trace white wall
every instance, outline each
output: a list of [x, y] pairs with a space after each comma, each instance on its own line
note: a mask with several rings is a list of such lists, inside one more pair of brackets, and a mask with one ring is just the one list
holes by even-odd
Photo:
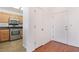
[[23, 45], [26, 49], [28, 51], [32, 51], [33, 49], [33, 40], [31, 40], [31, 36], [30, 33], [31, 35], [30, 28], [30, 17], [29, 12], [29, 8], [22, 8], [24, 9], [23, 14], [24, 18], [23, 16]]
[[27, 51], [32, 51], [40, 46], [45, 44], [49, 42], [50, 40], [54, 40], [62, 43], [68, 44], [70, 45], [79, 47], [79, 25], [78, 27], [79, 23], [79, 8], [66, 8], [62, 7], [64, 8], [60, 7], [49, 8], [45, 7], [47, 8], [42, 8], [38, 7], [40, 8], [36, 8], [32, 7], [34, 8], [24, 8], [24, 45], [26, 49], [27, 47]]

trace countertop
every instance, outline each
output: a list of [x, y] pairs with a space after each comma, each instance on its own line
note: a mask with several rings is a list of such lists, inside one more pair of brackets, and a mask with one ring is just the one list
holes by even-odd
[[21, 28], [22, 29], [24, 27], [0, 27], [0, 29], [5, 29], [16, 28]]

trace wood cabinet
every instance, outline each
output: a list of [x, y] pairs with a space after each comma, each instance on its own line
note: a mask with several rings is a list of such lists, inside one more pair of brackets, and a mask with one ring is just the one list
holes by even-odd
[[23, 24], [23, 17], [22, 16], [18, 16], [18, 18], [21, 24], [22, 22]]
[[0, 41], [5, 41], [9, 40], [9, 29], [0, 29]]
[[19, 15], [6, 13], [2, 12], [0, 12], [0, 23], [8, 23], [8, 21], [10, 17], [14, 18], [22, 23], [23, 23], [23, 17]]
[[8, 14], [0, 13], [0, 23], [8, 23], [9, 17], [9, 15]]

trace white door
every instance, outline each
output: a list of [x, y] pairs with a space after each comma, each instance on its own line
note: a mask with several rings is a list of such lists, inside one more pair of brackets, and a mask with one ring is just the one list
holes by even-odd
[[37, 15], [36, 18], [37, 18], [36, 22], [37, 20], [36, 25], [37, 23], [36, 32], [36, 47], [38, 47], [45, 44], [49, 42], [51, 38], [50, 37], [50, 26], [49, 19], [48, 15], [47, 8], [37, 8], [37, 13], [36, 11]]
[[79, 8], [70, 8], [69, 11], [69, 33], [68, 37], [69, 35], [68, 40], [68, 44], [75, 46], [78, 46], [79, 48]]
[[67, 13], [65, 12], [61, 12], [63, 13], [59, 13], [55, 14], [54, 19], [54, 40], [62, 43], [67, 43], [67, 31], [68, 33], [67, 29], [68, 31], [67, 26], [67, 20], [68, 22], [67, 17]]
[[42, 37], [42, 33], [41, 29], [42, 25], [42, 19], [41, 15], [42, 17], [41, 9], [40, 8], [36, 8], [36, 17], [35, 15], [36, 21], [36, 30], [35, 28], [36, 32], [35, 31], [36, 35], [35, 41], [36, 43], [35, 48], [37, 48], [43, 44], [40, 43], [44, 40], [40, 37]]
[[[30, 34], [31, 34], [31, 41], [33, 42], [29, 44], [32, 44], [31, 46], [33, 46], [33, 50], [35, 50], [36, 47], [36, 20], [38, 20], [36, 19], [37, 16], [36, 16], [37, 14], [36, 14], [36, 8], [30, 8], [30, 12], [29, 13], [30, 13], [30, 31], [31, 33]], [[32, 43], [33, 43], [33, 44]]]

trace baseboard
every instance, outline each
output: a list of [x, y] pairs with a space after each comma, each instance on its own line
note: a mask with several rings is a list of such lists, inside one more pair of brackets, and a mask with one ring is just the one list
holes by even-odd
[[49, 41], [36, 48], [31, 52], [35, 52], [35, 50], [51, 42], [53, 40], [49, 40]]
[[56, 42], [57, 42], [68, 45], [72, 46], [77, 47], [79, 48], [79, 40], [73, 39], [69, 40], [66, 42], [56, 41], [55, 39], [51, 39]]

